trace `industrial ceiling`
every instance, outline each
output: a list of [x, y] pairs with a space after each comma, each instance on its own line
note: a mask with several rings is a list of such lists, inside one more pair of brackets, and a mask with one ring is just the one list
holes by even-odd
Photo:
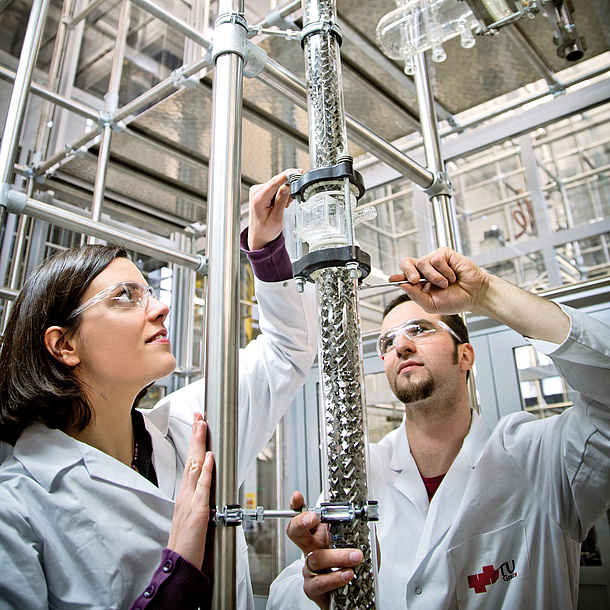
[[[126, 122], [128, 127], [113, 134], [106, 187], [106, 206], [114, 218], [163, 235], [194, 223], [205, 223], [208, 180], [207, 170], [212, 131], [212, 70], [206, 71], [195, 86], [184, 87]], [[457, 38], [444, 43], [448, 58], [442, 63], [428, 62], [439, 119], [458, 129], [462, 113], [536, 82], [560, 95], [562, 91], [562, 71], [610, 51], [610, 12], [607, 0], [574, 0], [573, 17], [588, 47], [582, 61], [571, 63], [557, 56], [551, 24], [541, 15], [501, 29], [496, 36], [478, 36], [474, 48], [462, 49]], [[397, 6], [392, 0], [337, 0], [337, 13], [343, 41], [341, 52], [345, 107], [351, 117], [388, 142], [396, 142], [418, 131], [418, 111], [412, 78], [404, 74], [402, 65], [385, 57], [374, 40], [378, 20]], [[309, 168], [306, 110], [256, 78], [245, 79], [242, 169], [245, 199], [248, 185], [264, 181], [285, 167]], [[119, 2], [101, 2], [96, 17], [87, 19], [85, 41], [90, 40], [89, 57], [80, 57], [82, 87], [102, 95], [110, 65], [108, 54], [100, 53], [101, 36], [110, 39], [116, 25]], [[51, 190], [61, 200], [87, 208], [96, 172], [96, 147], [94, 143], [86, 154], [72, 157], [54, 170], [42, 188]], [[301, 80], [305, 80], [303, 55], [299, 40], [267, 35], [252, 38], [270, 57]], [[156, 30], [162, 46], [178, 55], [182, 43], [177, 35], [139, 9], [135, 9], [136, 21], [151, 40]], [[123, 79], [131, 79], [132, 87], [143, 75], [147, 50], [133, 43], [129, 60], [140, 68], [127, 71]], [[2, 13], [3, 24], [21, 4], [15, 0]], [[350, 154], [356, 158], [366, 151], [350, 141]], [[287, 24], [300, 25], [300, 10], [287, 18]], [[149, 81], [143, 79], [140, 89]]]

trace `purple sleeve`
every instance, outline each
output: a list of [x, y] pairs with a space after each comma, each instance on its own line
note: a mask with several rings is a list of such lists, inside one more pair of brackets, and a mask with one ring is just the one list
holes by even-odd
[[259, 250], [251, 251], [248, 248], [248, 226], [242, 231], [240, 242], [241, 250], [245, 252], [250, 262], [254, 274], [259, 280], [267, 282], [279, 282], [293, 278], [292, 265], [288, 253], [285, 246], [285, 240], [282, 232], [278, 237], [263, 248]]
[[193, 565], [176, 553], [168, 549], [163, 549], [160, 565], [156, 570], [150, 583], [143, 593], [131, 604], [130, 610], [152, 609], [175, 610], [195, 610], [203, 605], [204, 596], [209, 584], [208, 578]]

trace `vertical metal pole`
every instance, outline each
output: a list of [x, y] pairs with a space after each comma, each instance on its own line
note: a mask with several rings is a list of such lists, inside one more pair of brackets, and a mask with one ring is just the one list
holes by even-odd
[[[327, 501], [362, 505], [368, 501], [368, 450], [366, 434], [366, 402], [364, 396], [360, 323], [357, 304], [357, 282], [354, 272], [346, 267], [331, 266], [316, 270], [312, 275], [317, 287], [320, 327], [319, 358], [323, 395], [326, 459], [326, 470], [324, 478], [324, 496]], [[340, 55], [335, 0], [303, 0], [303, 40], [307, 78], [310, 156], [313, 169], [335, 165], [347, 155], [347, 138], [340, 65]], [[364, 560], [355, 570], [356, 577], [344, 587], [333, 593], [332, 608], [374, 609], [376, 602], [376, 570], [375, 545], [370, 543], [375, 531], [366, 521], [358, 519], [350, 523], [333, 524], [331, 528], [332, 545], [336, 548], [356, 547], [363, 551]], [[315, 187], [321, 190], [342, 190], [345, 205], [348, 243], [353, 242], [353, 230], [350, 203], [350, 188], [347, 180]]]
[[[415, 57], [416, 66], [415, 79], [416, 90], [427, 168], [436, 173], [445, 173], [445, 165], [441, 150], [440, 138], [438, 131], [437, 120], [426, 58], [424, 53], [418, 53]], [[457, 230], [457, 222], [455, 216], [455, 210], [450, 195], [438, 195], [430, 197], [435, 223], [435, 231], [438, 247], [447, 246], [458, 251], [456, 236]]]
[[[446, 175], [446, 169], [442, 153], [432, 90], [425, 53], [419, 53], [415, 55], [416, 71], [414, 76], [420, 117], [421, 128], [427, 167], [436, 174]], [[430, 196], [434, 220], [434, 227], [438, 247], [449, 247], [457, 251], [461, 250], [457, 238], [458, 228], [454, 205], [450, 195], [441, 194]], [[470, 405], [479, 412], [474, 374], [468, 376], [468, 393]], [[466, 322], [466, 314], [461, 314], [462, 319]]]
[[[216, 459], [216, 505], [221, 512], [225, 507], [237, 504], [237, 470], [236, 465], [238, 397], [239, 287], [239, 240], [240, 218], [241, 138], [243, 75], [247, 27], [243, 18], [243, 0], [222, 0], [214, 36], [215, 73], [213, 87], [213, 112], [209, 180], [208, 217], [208, 251], [209, 269], [207, 291], [205, 371], [205, 401], [210, 430], [211, 443]], [[234, 528], [221, 525], [216, 528], [213, 609], [222, 610], [236, 608], [236, 541]], [[244, 50], [233, 49], [242, 45]]]
[[[25, 112], [27, 98], [38, 51], [50, 2], [50, 0], [34, 0], [32, 6], [10, 100], [5, 125], [5, 129], [0, 146], [0, 201], [3, 201], [3, 194], [11, 187], [14, 163]], [[2, 205], [0, 209], [0, 231], [4, 227], [6, 215], [6, 208]]]
[[[118, 107], [120, 86], [130, 21], [130, 0], [123, 0], [120, 11], [108, 92], [105, 97], [104, 118], [110, 119]], [[107, 172], [112, 134], [112, 126], [108, 121], [102, 128], [91, 209], [91, 218], [96, 222], [100, 220], [102, 211]], [[88, 237], [89, 243], [94, 243], [96, 238]]]
[[[68, 31], [67, 20], [71, 17], [75, 0], [64, 0], [62, 11], [62, 15], [59, 23], [48, 74], [46, 88], [50, 91], [57, 93], [60, 74], [63, 66], [66, 49], [66, 43]], [[51, 102], [43, 101], [35, 147], [35, 152], [42, 157], [48, 155], [48, 149], [49, 131], [53, 126], [48, 127], [49, 120], [53, 121], [53, 117], [60, 111]]]

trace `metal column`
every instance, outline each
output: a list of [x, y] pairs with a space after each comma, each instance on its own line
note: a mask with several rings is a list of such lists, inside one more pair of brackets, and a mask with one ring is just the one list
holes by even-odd
[[[215, 68], [213, 88], [213, 128], [210, 159], [208, 213], [208, 248], [209, 270], [207, 290], [205, 369], [205, 392], [206, 418], [210, 423], [211, 444], [216, 460], [216, 505], [221, 514], [227, 506], [237, 505], [237, 470], [236, 465], [238, 386], [240, 188], [241, 170], [241, 135], [243, 79], [247, 26], [243, 17], [243, 0], [223, 0], [220, 7], [220, 15], [216, 22], [213, 49]], [[222, 526], [216, 528], [213, 606], [216, 610], [236, 608], [236, 547], [235, 528]], [[217, 511], [217, 523], [223, 521]]]
[[12, 182], [13, 168], [24, 116], [27, 98], [38, 51], [50, 2], [50, 0], [34, 0], [31, 11], [13, 87], [6, 120], [6, 127], [0, 147], [0, 205], [0, 231], [4, 227], [6, 214], [5, 198]]
[[435, 223], [435, 231], [438, 247], [447, 246], [458, 251], [456, 236], [457, 228], [454, 206], [451, 200], [451, 189], [449, 181], [446, 175], [444, 160], [442, 155], [436, 115], [434, 108], [434, 99], [432, 93], [425, 53], [419, 53], [415, 55], [416, 70], [414, 74], [422, 134], [427, 166], [441, 182], [436, 192], [429, 192]]

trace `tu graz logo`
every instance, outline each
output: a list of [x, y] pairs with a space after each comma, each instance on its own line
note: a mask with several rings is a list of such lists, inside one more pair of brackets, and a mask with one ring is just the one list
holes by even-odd
[[495, 569], [493, 565], [484, 566], [481, 573], [468, 576], [468, 587], [474, 589], [475, 593], [486, 593], [486, 587], [496, 582], [501, 574], [504, 581], [508, 581], [517, 577], [517, 573], [515, 570], [515, 563], [513, 559], [512, 562], [504, 562], [499, 568]]

